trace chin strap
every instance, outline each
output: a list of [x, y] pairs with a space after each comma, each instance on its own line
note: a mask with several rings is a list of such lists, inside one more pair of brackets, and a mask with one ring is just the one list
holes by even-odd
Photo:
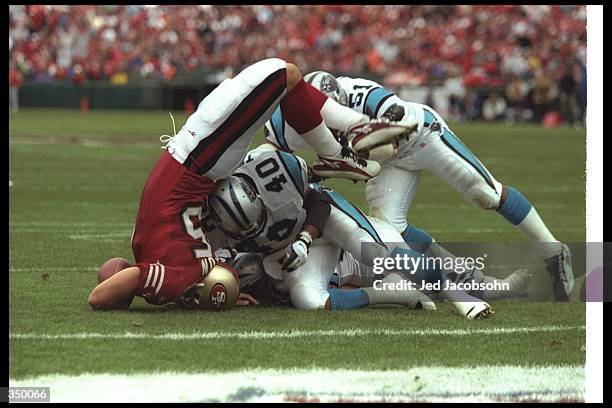
[[165, 144], [159, 148], [163, 149], [167, 149], [169, 143], [173, 140], [176, 135], [176, 132], [175, 121], [171, 112], [169, 112], [170, 117], [171, 117], [173, 128], [173, 136], [167, 135], [161, 135], [159, 139], [161, 143]]

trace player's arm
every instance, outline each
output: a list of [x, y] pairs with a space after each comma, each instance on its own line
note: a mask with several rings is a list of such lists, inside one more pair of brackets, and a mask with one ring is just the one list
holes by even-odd
[[303, 207], [306, 212], [306, 217], [303, 226], [303, 231], [306, 230], [311, 234], [313, 239], [317, 238], [322, 235], [330, 215], [331, 209], [331, 204], [327, 195], [322, 193], [321, 191], [306, 187], [303, 202]]
[[331, 205], [327, 196], [318, 190], [312, 189], [307, 187], [303, 199], [303, 207], [306, 211], [306, 217], [301, 230], [295, 242], [288, 246], [285, 255], [281, 260], [283, 269], [290, 271], [298, 268], [304, 264], [309, 251], [309, 248], [313, 240], [321, 236], [323, 233], [331, 212]]
[[130, 304], [138, 288], [140, 277], [140, 268], [133, 266], [122, 270], [96, 286], [89, 295], [88, 302], [93, 309], [126, 309]]

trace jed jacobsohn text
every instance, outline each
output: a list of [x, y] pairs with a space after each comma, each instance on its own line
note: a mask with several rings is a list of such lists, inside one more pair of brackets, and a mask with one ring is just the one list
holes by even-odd
[[454, 283], [449, 280], [442, 282], [426, 282], [416, 283], [411, 281], [403, 280], [396, 282], [384, 282], [380, 280], [374, 281], [373, 288], [376, 290], [414, 290], [429, 291], [452, 290], [462, 290], [467, 292], [477, 290], [497, 290], [506, 291], [510, 290], [509, 283], [505, 282], [474, 282]]
[[387, 271], [399, 271], [413, 274], [422, 269], [438, 269], [450, 271], [460, 274], [473, 269], [484, 269], [484, 257], [448, 257], [444, 258], [440, 257], [427, 257], [421, 254], [421, 256], [416, 256], [405, 254], [396, 254], [395, 256], [374, 258], [373, 271], [376, 274], [382, 274]]

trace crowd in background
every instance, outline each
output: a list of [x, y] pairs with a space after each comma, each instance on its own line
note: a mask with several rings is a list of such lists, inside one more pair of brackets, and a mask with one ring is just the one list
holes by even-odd
[[[9, 6], [9, 81], [12, 87], [24, 81], [71, 81], [79, 85], [88, 80], [106, 80], [119, 85], [138, 79], [171, 80], [181, 73], [203, 70], [224, 70], [231, 66], [236, 71], [263, 58], [278, 57], [294, 62], [305, 72], [320, 70], [380, 78], [388, 86], [437, 86], [447, 90], [452, 116], [457, 119], [470, 119], [475, 104], [484, 119], [539, 120], [550, 110], [559, 110], [567, 122], [581, 123], [586, 99], [586, 6], [518, 6], [514, 5], [440, 6], [323, 5], [307, 6], [263, 5], [224, 6], [141, 6], [137, 5], [105, 6], [96, 5], [60, 6]], [[494, 90], [485, 95], [472, 90], [484, 88]]]

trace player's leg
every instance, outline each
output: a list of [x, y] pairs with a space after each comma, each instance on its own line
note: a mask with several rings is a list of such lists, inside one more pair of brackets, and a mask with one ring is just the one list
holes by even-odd
[[431, 235], [427, 232], [407, 223], [406, 215], [416, 194], [420, 181], [420, 170], [409, 170], [413, 165], [411, 161], [413, 157], [409, 156], [397, 160], [393, 163], [384, 167], [378, 176], [368, 181], [366, 185], [366, 198], [370, 211], [370, 216], [380, 219], [391, 225], [396, 231], [400, 232], [403, 239], [412, 249], [431, 257], [452, 257], [453, 255], [440, 246]]
[[[357, 180], [366, 180], [378, 174], [381, 166], [376, 162], [360, 159], [339, 143], [325, 123], [321, 114], [324, 106], [329, 104], [328, 97], [303, 80], [300, 70], [293, 64], [287, 63], [287, 87], [289, 91], [280, 104], [282, 117], [319, 156], [319, 161], [312, 167], [319, 175], [330, 177], [347, 177]], [[349, 109], [337, 104], [342, 110]]]
[[448, 271], [441, 268], [434, 262], [427, 262], [428, 257], [418, 252], [407, 247], [404, 243], [400, 234], [390, 224], [372, 217], [370, 220], [376, 230], [378, 235], [389, 248], [391, 250], [389, 257], [395, 257], [397, 256], [415, 259], [416, 265], [409, 273], [403, 270], [398, 270], [405, 278], [414, 282], [421, 288], [422, 282], [433, 282], [440, 283], [441, 289], [439, 293], [445, 299], [452, 303], [461, 315], [469, 319], [479, 319], [488, 317], [492, 311], [489, 305], [478, 298], [469, 294], [464, 291], [451, 288], [445, 288], [448, 279], [447, 275]]
[[391, 225], [398, 231], [404, 231], [408, 227], [406, 215], [416, 194], [420, 181], [420, 171], [412, 171], [399, 167], [393, 163], [384, 167], [379, 175], [366, 183], [366, 188], [365, 192], [369, 210], [369, 215], [380, 219]]
[[[478, 283], [497, 284], [497, 287], [501, 287], [500, 284], [508, 285], [508, 290], [488, 289], [476, 292], [468, 292], [468, 294], [484, 300], [498, 299], [512, 297], [523, 296], [527, 293], [527, 289], [530, 281], [530, 275], [526, 269], [519, 269], [502, 279], [484, 275], [481, 270], [474, 273], [464, 273], [460, 274], [453, 272], [447, 274], [448, 279], [455, 283], [475, 282]], [[351, 288], [370, 287], [380, 276], [373, 273], [373, 267], [360, 263], [348, 252], [342, 251], [339, 261], [334, 273], [330, 279], [330, 286], [342, 288], [345, 287]], [[427, 277], [428, 281], [434, 281], [440, 277], [436, 276]], [[434, 271], [429, 271], [434, 275]], [[429, 258], [433, 255], [427, 255]]]
[[[410, 256], [421, 256], [417, 252], [409, 249], [400, 234], [390, 225], [378, 219], [367, 217], [335, 191], [329, 190], [323, 190], [329, 198], [332, 205], [331, 213], [326, 226], [324, 236], [331, 242], [353, 255], [357, 261], [364, 264], [368, 267], [374, 267], [376, 262], [380, 259], [394, 256], [398, 250], [410, 252]], [[490, 312], [490, 306], [484, 302], [462, 291], [443, 291], [442, 295], [456, 306], [460, 313], [468, 318], [479, 318], [488, 316]], [[414, 275], [409, 278], [418, 284], [425, 279], [433, 278], [440, 280], [441, 271], [422, 270], [419, 275]], [[389, 276], [398, 269], [382, 271]], [[376, 301], [376, 297], [368, 297], [371, 301]]]
[[[401, 236], [392, 226], [374, 218], [368, 218], [369, 225], [353, 219], [345, 213], [336, 212], [333, 207], [325, 234], [340, 244], [353, 259], [352, 263], [342, 262], [337, 265], [341, 268], [348, 266], [352, 271], [359, 270], [359, 281], [378, 280], [372, 275], [378, 275], [378, 279], [382, 279], [381, 283], [398, 283], [402, 278], [400, 274], [407, 280], [411, 281], [416, 285], [414, 289], [405, 288], [385, 290], [381, 290], [383, 285], [351, 291], [347, 294], [342, 293], [336, 289], [330, 290], [330, 298], [334, 307], [339, 308], [348, 307], [356, 302], [363, 302], [367, 300], [368, 304], [385, 303], [400, 303], [416, 308], [420, 306], [427, 309], [436, 309], [431, 304], [431, 300], [424, 294], [416, 290], [422, 286], [423, 282], [440, 282], [442, 285], [440, 293], [442, 297], [452, 302], [461, 315], [469, 319], [480, 318], [486, 318], [491, 312], [490, 306], [485, 302], [460, 290], [448, 289], [444, 288], [444, 283], [447, 278], [443, 272], [435, 268], [420, 267], [410, 274], [400, 268], [394, 267], [380, 271], [374, 269], [375, 258], [392, 258], [396, 255], [405, 256], [413, 258], [422, 258], [421, 254], [408, 248], [403, 241]], [[377, 244], [377, 239], [384, 243], [384, 249], [376, 250], [380, 248]], [[355, 295], [356, 299], [350, 298], [345, 302], [344, 297]], [[342, 296], [334, 305], [335, 295]], [[373, 228], [375, 233], [368, 232], [368, 228]], [[342, 276], [347, 274], [340, 269]], [[349, 228], [352, 223], [354, 228]]]
[[[281, 113], [283, 120], [302, 137], [318, 154], [319, 158], [313, 166], [313, 171], [321, 177], [344, 177], [356, 180], [366, 180], [376, 175], [380, 170], [380, 166], [377, 162], [361, 159], [354, 153], [348, 145], [349, 140], [360, 140], [362, 144], [377, 141], [386, 141], [395, 138], [408, 129], [408, 125], [381, 119], [373, 119], [355, 112], [349, 108], [341, 105], [325, 95], [308, 83], [304, 81], [298, 68], [292, 64], [287, 64], [289, 93], [285, 97], [281, 104]], [[346, 134], [346, 143], [340, 144], [327, 127], [331, 127]]]
[[306, 263], [302, 266], [291, 272], [287, 272], [284, 279], [286, 286], [289, 291], [292, 304], [296, 309], [307, 310], [320, 309], [324, 308], [329, 298], [327, 287], [329, 279], [332, 274], [340, 252], [339, 248], [324, 240], [318, 240], [311, 246]]
[[198, 175], [204, 175], [213, 180], [226, 177], [241, 164], [255, 134], [270, 116], [287, 92], [287, 83], [286, 62], [272, 57], [250, 65], [233, 78], [225, 80], [220, 84], [201, 101], [196, 111], [188, 117], [186, 123], [165, 147], [174, 159]]
[[[445, 126], [441, 126], [438, 132], [433, 132], [426, 141], [425, 146], [412, 156], [417, 168], [428, 170], [437, 175], [462, 194], [465, 199], [484, 209], [495, 210], [533, 241], [547, 263], [547, 269], [552, 276], [555, 296], [556, 300], [565, 300], [573, 289], [573, 277], [569, 247], [557, 240], [542, 220], [535, 208], [522, 193], [512, 187], [503, 185], [495, 179], [492, 175], [465, 145]], [[431, 114], [425, 119], [434, 122], [438, 116]]]
[[[417, 290], [378, 290], [372, 287], [368, 287], [345, 290], [328, 287], [328, 283], [334, 271], [340, 252], [338, 247], [328, 242], [320, 243], [312, 246], [306, 264], [292, 272], [286, 274], [285, 282], [289, 290], [292, 303], [296, 308], [304, 310], [319, 309], [323, 308], [332, 311], [356, 309], [373, 304], [399, 304], [407, 306], [413, 309], [420, 309], [435, 310], [435, 306], [429, 297]], [[383, 277], [383, 283], [397, 283], [402, 278], [398, 275]]]
[[394, 163], [384, 167], [378, 176], [368, 181], [366, 185], [366, 198], [370, 211], [370, 216], [380, 219], [394, 227], [396, 231], [400, 232], [404, 241], [414, 250], [429, 256], [437, 256], [442, 250], [431, 235], [425, 231], [407, 223], [406, 215], [416, 194], [420, 181], [420, 170], [409, 170], [411, 157], [410, 156], [398, 160]]

